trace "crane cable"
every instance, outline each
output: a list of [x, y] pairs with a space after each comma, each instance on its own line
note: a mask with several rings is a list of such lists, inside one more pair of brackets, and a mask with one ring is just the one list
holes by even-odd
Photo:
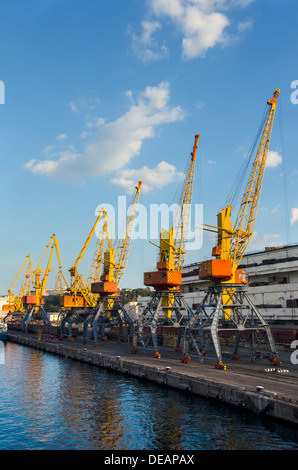
[[251, 145], [249, 152], [245, 158], [243, 163], [233, 185], [230, 191], [226, 200], [225, 206], [229, 204], [235, 205], [238, 197], [239, 197], [241, 184], [243, 183], [244, 179], [249, 167], [253, 157], [255, 153], [255, 149], [259, 141], [265, 125], [270, 110], [268, 110], [268, 105], [266, 104], [265, 110], [264, 110], [260, 125], [256, 135]]
[[279, 105], [278, 103], [279, 109], [279, 126], [280, 134], [281, 148], [282, 162], [283, 184], [284, 207], [285, 219], [286, 236], [287, 244], [288, 246], [291, 242], [290, 236], [289, 217], [288, 199], [287, 188], [286, 168], [285, 159], [284, 139], [283, 132], [283, 126], [282, 105], [281, 100], [279, 100]]

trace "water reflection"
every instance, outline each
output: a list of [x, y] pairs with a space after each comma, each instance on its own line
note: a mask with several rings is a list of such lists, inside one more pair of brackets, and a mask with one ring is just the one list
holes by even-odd
[[2, 425], [0, 431], [0, 449], [46, 449], [151, 450], [206, 450], [227, 449], [231, 450], [248, 449], [298, 449], [298, 431], [279, 423], [260, 418], [243, 410], [234, 409], [226, 406], [140, 380], [128, 377], [90, 365], [48, 354], [29, 348], [7, 343], [5, 364], [0, 365], [0, 376], [1, 392], [0, 413]]

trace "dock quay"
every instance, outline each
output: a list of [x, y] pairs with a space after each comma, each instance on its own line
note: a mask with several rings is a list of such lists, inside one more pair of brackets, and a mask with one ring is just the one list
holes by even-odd
[[162, 386], [174, 388], [186, 393], [191, 393], [207, 399], [217, 400], [225, 404], [248, 410], [260, 416], [266, 416], [291, 424], [298, 425], [298, 365], [291, 363], [291, 351], [280, 351], [281, 366], [277, 367], [271, 365], [269, 361], [263, 358], [258, 361], [251, 361], [247, 352], [243, 351], [239, 361], [232, 360], [227, 353], [225, 360], [226, 370], [219, 370], [214, 367], [214, 361], [206, 358], [202, 364], [195, 358], [191, 358], [188, 363], [181, 362], [181, 355], [172, 348], [166, 347], [160, 347], [161, 358], [155, 358], [152, 350], [140, 348], [137, 354], [132, 354], [132, 345], [128, 343], [112, 341], [100, 341], [97, 347], [92, 341], [88, 341], [84, 345], [79, 335], [70, 339], [56, 340], [49, 335], [41, 335], [20, 331], [15, 331], [8, 329], [7, 341], [35, 348], [43, 351], [108, 369], [142, 379], [154, 382]]

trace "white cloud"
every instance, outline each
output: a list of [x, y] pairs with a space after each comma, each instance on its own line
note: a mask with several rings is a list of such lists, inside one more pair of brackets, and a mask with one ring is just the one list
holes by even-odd
[[[169, 18], [182, 35], [182, 56], [187, 59], [191, 59], [197, 57], [204, 57], [209, 49], [214, 47], [219, 44], [226, 44], [229, 39], [226, 33], [226, 28], [232, 24], [227, 15], [227, 11], [233, 8], [239, 7], [244, 8], [255, 0], [147, 0], [150, 7], [150, 13], [160, 21], [143, 21], [141, 25], [144, 32], [138, 37], [134, 34], [132, 46], [134, 51], [139, 58], [144, 61], [159, 58], [167, 55], [168, 51], [165, 46], [159, 47], [158, 42], [154, 37], [154, 33], [162, 27], [160, 20], [164, 17]], [[251, 28], [253, 22], [249, 19], [238, 22], [236, 29], [238, 35]]]
[[66, 134], [61, 134], [57, 136], [56, 139], [59, 140], [65, 140], [67, 136]]
[[78, 106], [76, 102], [74, 101], [76, 100], [70, 102], [71, 111], [72, 110], [74, 112], [79, 112]]
[[49, 145], [47, 146], [43, 149], [43, 152], [46, 154], [52, 153], [53, 152], [55, 148], [54, 145]]
[[291, 218], [290, 222], [292, 226], [295, 222], [297, 222], [298, 220], [298, 208], [292, 208], [291, 211]]
[[249, 245], [247, 251], [253, 251], [264, 250], [266, 246], [267, 247], [279, 245], [280, 241], [279, 242], [280, 236], [277, 234], [272, 234], [272, 233], [260, 235], [259, 233], [255, 232], [254, 233], [251, 240]]
[[252, 29], [253, 23], [252, 19], [248, 18], [243, 21], [240, 21], [237, 26], [239, 32], [242, 33]]
[[130, 33], [132, 41], [132, 50], [134, 54], [138, 57], [138, 59], [145, 63], [153, 62], [168, 56], [168, 50], [164, 42], [160, 47], [157, 40], [153, 36], [154, 33], [161, 28], [161, 24], [157, 21], [142, 21], [141, 24], [142, 31], [140, 35], [135, 34], [131, 29]]
[[122, 187], [129, 193], [136, 183], [136, 181], [143, 180], [142, 191], [147, 192], [160, 189], [168, 184], [173, 182], [180, 181], [183, 176], [183, 173], [177, 171], [175, 166], [168, 163], [162, 160], [155, 168], [150, 168], [146, 166], [142, 168], [136, 170], [132, 169], [127, 169], [123, 170], [120, 174], [111, 180], [111, 182], [117, 185]]
[[100, 101], [98, 97], [97, 98], [96, 93], [94, 90], [90, 90], [86, 97], [73, 100], [69, 103], [71, 110], [76, 113], [79, 113], [85, 110], [92, 110], [96, 108]]
[[277, 166], [281, 164], [282, 162], [282, 157], [278, 152], [274, 151], [268, 151], [266, 166], [267, 167], [272, 168]]
[[[168, 82], [163, 82], [155, 87], [147, 87], [136, 100], [136, 104], [132, 104], [127, 112], [115, 121], [107, 122], [101, 119], [97, 124], [91, 138], [87, 139], [85, 149], [80, 153], [70, 148], [66, 151], [60, 152], [55, 160], [40, 160], [32, 159], [25, 165], [25, 169], [29, 170], [33, 173], [52, 177], [59, 180], [77, 183], [84, 182], [87, 178], [111, 175], [124, 169], [126, 165], [139, 155], [144, 141], [154, 137], [159, 126], [183, 119], [184, 113], [180, 106], [173, 107], [169, 106], [170, 88]], [[86, 134], [80, 136], [87, 138]]]

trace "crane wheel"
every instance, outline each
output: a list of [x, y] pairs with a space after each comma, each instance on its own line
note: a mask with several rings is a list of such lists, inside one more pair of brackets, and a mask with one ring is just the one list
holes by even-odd
[[190, 356], [186, 355], [185, 355], [180, 358], [180, 359], [182, 363], [188, 363], [191, 358]]
[[226, 370], [226, 366], [221, 362], [223, 361], [219, 361], [215, 366], [216, 369], [222, 370]]
[[234, 353], [231, 357], [231, 359], [236, 360], [240, 360], [240, 356], [239, 355], [235, 353], [235, 355]]
[[282, 364], [280, 360], [278, 358], [274, 357], [275, 358], [269, 358], [269, 360], [273, 366], [274, 365], [280, 366]]

